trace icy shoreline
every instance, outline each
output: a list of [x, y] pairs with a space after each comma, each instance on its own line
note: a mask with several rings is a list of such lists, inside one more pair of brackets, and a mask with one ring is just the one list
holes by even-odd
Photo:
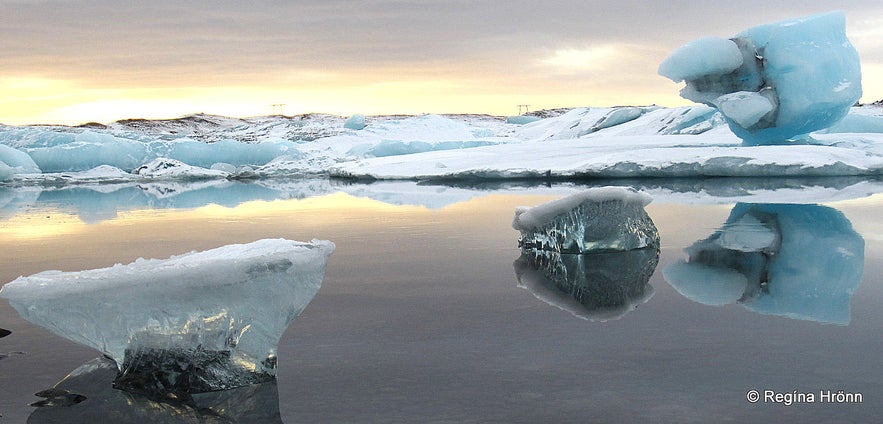
[[568, 180], [631, 178], [883, 176], [883, 108], [879, 105], [853, 107], [847, 118], [834, 127], [812, 134], [810, 139], [780, 145], [744, 147], [715, 109], [704, 106], [671, 108], [653, 107], [580, 108], [536, 113], [539, 119], [523, 124], [506, 123], [505, 118], [482, 115], [435, 115], [368, 117], [364, 130], [345, 128], [345, 118], [326, 115], [241, 119], [199, 115], [164, 121], [126, 120], [104, 126], [70, 127], [45, 126], [23, 127], [0, 126], [0, 186], [55, 186], [169, 181], [290, 179], [315, 176], [361, 180], [405, 180], [451, 182], [525, 179]]

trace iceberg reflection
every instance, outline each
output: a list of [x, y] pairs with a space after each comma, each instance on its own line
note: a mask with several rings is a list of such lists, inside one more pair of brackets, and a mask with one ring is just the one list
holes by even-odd
[[585, 254], [560, 254], [552, 252], [523, 252], [520, 258], [515, 261], [514, 267], [519, 287], [525, 288], [540, 300], [570, 313], [579, 318], [594, 321], [606, 321], [620, 318], [651, 298], [655, 292], [648, 283], [658, 263], [659, 253], [658, 248], [643, 248], [628, 251]]
[[864, 260], [864, 241], [841, 212], [826, 206], [786, 204], [752, 204], [742, 203], [735, 206], [723, 227], [708, 238], [697, 242], [685, 249], [690, 259], [677, 262], [663, 269], [664, 278], [680, 293], [693, 301], [710, 305], [738, 303], [755, 312], [824, 323], [846, 325], [851, 321], [850, 304], [852, 296], [862, 279]]
[[97, 349], [116, 363], [118, 372], [113, 385], [126, 391], [160, 395], [201, 393], [272, 381], [275, 377], [277, 343], [287, 327], [305, 308], [320, 288], [328, 258], [334, 250], [334, 243], [321, 240], [304, 243], [281, 239], [266, 239], [247, 244], [233, 244], [202, 252], [193, 252], [162, 260], [140, 259], [130, 264], [77, 272], [46, 271], [7, 283], [0, 292], [25, 319], [72, 341]]
[[36, 408], [28, 419], [28, 423], [69, 423], [73, 424], [106, 422], [117, 423], [217, 423], [223, 422], [238, 423], [282, 423], [280, 412], [277, 386], [275, 381], [241, 387], [229, 390], [173, 397], [161, 397], [132, 393], [114, 389], [109, 382], [117, 375], [117, 367], [112, 360], [101, 357], [88, 362], [76, 369], [50, 389], [41, 392], [36, 395], [45, 398], [32, 404]]

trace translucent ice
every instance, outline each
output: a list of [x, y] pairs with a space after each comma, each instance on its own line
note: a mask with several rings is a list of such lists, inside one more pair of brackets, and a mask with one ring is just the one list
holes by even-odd
[[656, 267], [659, 257], [659, 249], [652, 247], [627, 251], [586, 254], [560, 254], [553, 252], [535, 250], [526, 252], [513, 264], [519, 286], [528, 290], [540, 300], [583, 319], [594, 321], [605, 321], [620, 318], [651, 298], [654, 292], [648, 282]]
[[750, 28], [729, 40], [706, 38], [695, 41], [677, 50], [659, 66], [659, 73], [677, 82], [686, 81], [686, 86], [681, 92], [682, 97], [719, 108], [733, 132], [747, 145], [777, 144], [833, 125], [845, 116], [861, 96], [861, 72], [858, 54], [845, 35], [845, 15], [839, 11], [825, 14], [794, 19]]
[[346, 120], [344, 124], [344, 128], [355, 130], [363, 130], [366, 126], [366, 120], [364, 115], [359, 114], [355, 114], [350, 117]]
[[33, 161], [29, 155], [12, 147], [0, 144], [0, 181], [9, 180], [14, 174], [31, 173], [40, 173], [41, 171], [37, 164]]
[[785, 316], [790, 318], [845, 325], [850, 322], [850, 301], [863, 276], [864, 241], [853, 229], [849, 221], [838, 210], [818, 205], [770, 204], [738, 204], [723, 227], [707, 239], [699, 241], [686, 249], [690, 260], [677, 262], [665, 269], [663, 273], [666, 280], [685, 297], [703, 304], [720, 305], [738, 302], [748, 309], [761, 313]]
[[516, 209], [512, 227], [521, 232], [519, 244], [523, 249], [531, 249], [551, 251], [561, 253], [583, 253], [605, 251], [622, 251], [660, 245], [658, 231], [643, 207], [651, 202], [650, 196], [625, 187], [602, 187], [592, 189], [534, 207], [520, 207]]
[[163, 260], [141, 258], [130, 264], [77, 272], [46, 271], [5, 284], [0, 293], [24, 318], [70, 340], [95, 348], [114, 360], [119, 370], [115, 385], [133, 392], [194, 393], [225, 389], [272, 380], [275, 375], [277, 343], [290, 322], [299, 315], [316, 294], [323, 278], [327, 259], [334, 250], [333, 242], [317, 240], [307, 243], [280, 239], [266, 239], [247, 244], [234, 244], [207, 251], [189, 253]]

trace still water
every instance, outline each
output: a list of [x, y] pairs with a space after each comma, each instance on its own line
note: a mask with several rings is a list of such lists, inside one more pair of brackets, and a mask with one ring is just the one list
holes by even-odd
[[[720, 201], [695, 204], [657, 199], [646, 208], [660, 233], [661, 248], [647, 283], [615, 313], [558, 302], [525, 279], [523, 260], [511, 222], [515, 207], [536, 205], [562, 196], [553, 186], [518, 190], [474, 190], [461, 199], [427, 206], [392, 204], [338, 191], [288, 200], [257, 196], [255, 200], [183, 206], [148, 204], [117, 194], [112, 208], [96, 206], [95, 192], [59, 196], [44, 192], [5, 210], [0, 226], [0, 283], [49, 269], [75, 271], [131, 262], [140, 257], [157, 258], [265, 238], [326, 239], [337, 243], [319, 293], [285, 333], [279, 345], [277, 384], [214, 395], [212, 412], [131, 397], [109, 387], [114, 370], [98, 367], [78, 384], [86, 399], [69, 406], [33, 407], [40, 393], [100, 354], [22, 320], [5, 299], [0, 300], [0, 327], [12, 332], [0, 340], [0, 422], [88, 422], [137, 417], [154, 421], [207, 414], [207, 422], [223, 422], [224, 417], [261, 422], [618, 422], [875, 422], [883, 412], [883, 363], [880, 330], [883, 326], [883, 222], [880, 218], [883, 194], [784, 210], [770, 205], [737, 205]], [[738, 217], [748, 208], [757, 216], [782, 216], [782, 243], [792, 243], [785, 269], [767, 270], [769, 283], [742, 297], [670, 275], [692, 257], [684, 249], [713, 236], [722, 226], [744, 224]], [[629, 276], [630, 260], [592, 261], [587, 266], [625, 267], [606, 274]], [[773, 274], [786, 275], [790, 291], [777, 294]], [[861, 402], [836, 403], [838, 393], [859, 395]], [[806, 235], [819, 228], [818, 240]], [[753, 389], [761, 398], [750, 403]]]

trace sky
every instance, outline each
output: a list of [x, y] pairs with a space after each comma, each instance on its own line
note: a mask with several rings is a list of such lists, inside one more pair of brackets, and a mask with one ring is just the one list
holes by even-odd
[[703, 36], [730, 37], [750, 26], [834, 10], [846, 11], [847, 34], [862, 59], [864, 103], [883, 99], [883, 2], [872, 0], [827, 2], [817, 1], [669, 1], [665, 2], [569, 0], [256, 0], [250, 1], [0, 0], [0, 122], [10, 124], [107, 122], [127, 118], [172, 118], [192, 113], [249, 116], [319, 112], [342, 115], [361, 114], [481, 113], [514, 116], [524, 104], [531, 110], [560, 107], [638, 105], [682, 106], [691, 103], [678, 96], [679, 85], [656, 74], [658, 64], [679, 46]]

